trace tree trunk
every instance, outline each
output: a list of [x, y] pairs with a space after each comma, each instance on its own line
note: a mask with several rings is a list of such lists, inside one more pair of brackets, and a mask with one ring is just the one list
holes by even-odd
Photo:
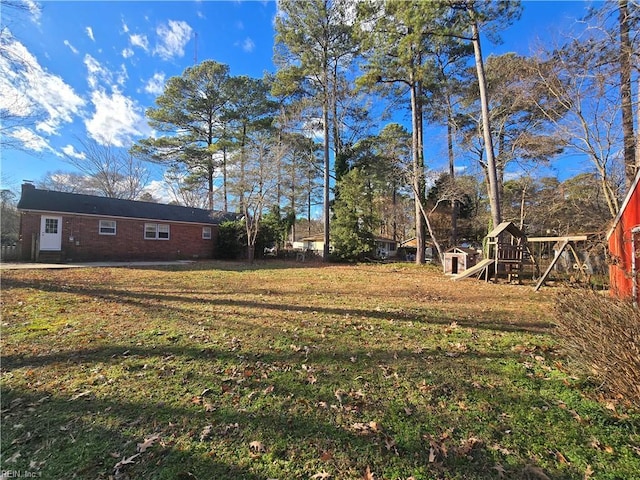
[[223, 161], [222, 165], [223, 175], [223, 193], [224, 201], [223, 199], [224, 207], [224, 211], [227, 212], [229, 211], [228, 204], [228, 183], [227, 160], [227, 154], [226, 145], [223, 148]]
[[[447, 98], [448, 102], [447, 117], [447, 137], [449, 165], [449, 170], [450, 180], [452, 188], [455, 188], [455, 170], [453, 144], [453, 128], [452, 124], [450, 98]], [[451, 201], [451, 225], [450, 242], [451, 246], [455, 246], [457, 242], [457, 222], [459, 211], [459, 203], [456, 197]]]
[[634, 130], [631, 77], [631, 60], [633, 51], [631, 46], [629, 21], [627, 0], [619, 0], [619, 18], [620, 40], [620, 60], [619, 64], [620, 72], [621, 103], [622, 113], [622, 121], [624, 144], [624, 158], [626, 185], [628, 190], [635, 178], [637, 169], [635, 148], [636, 149]]
[[500, 224], [502, 220], [498, 182], [491, 130], [486, 81], [484, 70], [478, 26], [474, 16], [474, 12], [470, 11], [471, 18], [472, 36], [478, 80], [482, 113], [482, 119], [483, 135], [487, 159], [487, 166], [489, 183], [488, 189], [493, 225], [494, 227]]
[[415, 208], [416, 252], [416, 264], [425, 264], [425, 220], [422, 214], [422, 202], [424, 194], [424, 182], [421, 180], [424, 174], [421, 162], [422, 156], [420, 150], [420, 134], [419, 130], [421, 122], [419, 117], [420, 113], [416, 83], [412, 77], [410, 84], [412, 119], [412, 146], [413, 174], [414, 204]]
[[323, 214], [324, 236], [323, 257], [323, 261], [327, 262], [329, 258], [330, 238], [330, 200], [329, 196], [330, 190], [330, 174], [329, 151], [329, 124], [328, 106], [327, 104], [328, 100], [325, 93], [325, 98], [323, 101], [323, 120], [324, 150], [324, 183], [323, 200], [324, 210]]

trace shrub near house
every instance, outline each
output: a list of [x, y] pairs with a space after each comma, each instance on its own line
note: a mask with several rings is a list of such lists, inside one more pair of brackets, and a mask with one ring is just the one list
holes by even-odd
[[24, 184], [18, 208], [20, 212], [20, 237], [23, 260], [77, 261], [124, 260], [161, 260], [213, 258], [219, 223], [235, 218], [235, 214], [216, 212], [195, 208], [52, 191], [37, 189], [31, 184]]

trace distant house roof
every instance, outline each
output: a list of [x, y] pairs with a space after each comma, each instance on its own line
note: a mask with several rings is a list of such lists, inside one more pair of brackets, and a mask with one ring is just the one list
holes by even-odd
[[395, 240], [391, 238], [385, 237], [376, 236], [373, 241], [378, 242], [395, 243], [399, 243]]
[[461, 253], [469, 255], [479, 255], [478, 251], [471, 248], [459, 246], [453, 246], [446, 250], [445, 253]]
[[218, 224], [227, 220], [234, 220], [238, 218], [236, 214], [182, 206], [120, 199], [80, 194], [37, 189], [31, 185], [25, 184], [22, 189], [22, 194], [17, 209], [25, 211], [33, 211], [115, 217], [206, 224]]
[[306, 242], [324, 242], [324, 234], [318, 234], [310, 236], [301, 238], [299, 241]]

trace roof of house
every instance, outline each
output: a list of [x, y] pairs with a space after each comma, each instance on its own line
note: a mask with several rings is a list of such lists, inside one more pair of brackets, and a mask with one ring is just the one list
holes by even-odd
[[324, 234], [320, 233], [322, 234], [318, 234], [301, 238], [297, 241], [306, 242], [324, 242]]
[[84, 215], [129, 218], [207, 224], [218, 224], [227, 220], [234, 220], [238, 218], [236, 214], [175, 205], [162, 204], [80, 194], [37, 189], [31, 185], [23, 185], [21, 198], [17, 206], [18, 210], [60, 213], [68, 213]]
[[611, 237], [622, 217], [635, 191], [637, 190], [640, 183], [640, 169], [637, 170], [636, 176], [624, 200], [616, 217], [613, 222], [612, 226], [607, 235], [607, 240]]

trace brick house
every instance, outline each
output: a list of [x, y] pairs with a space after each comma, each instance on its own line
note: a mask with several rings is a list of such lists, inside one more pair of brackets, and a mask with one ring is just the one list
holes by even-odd
[[630, 299], [636, 304], [640, 303], [640, 170], [622, 204], [619, 212], [615, 219], [607, 237], [610, 257], [609, 273], [610, 279], [610, 289], [612, 294], [621, 298]]
[[219, 225], [223, 220], [235, 220], [237, 215], [195, 208], [37, 189], [31, 184], [23, 184], [18, 209], [20, 213], [20, 227], [21, 259], [27, 261], [51, 261], [158, 260], [193, 259], [213, 259]]

